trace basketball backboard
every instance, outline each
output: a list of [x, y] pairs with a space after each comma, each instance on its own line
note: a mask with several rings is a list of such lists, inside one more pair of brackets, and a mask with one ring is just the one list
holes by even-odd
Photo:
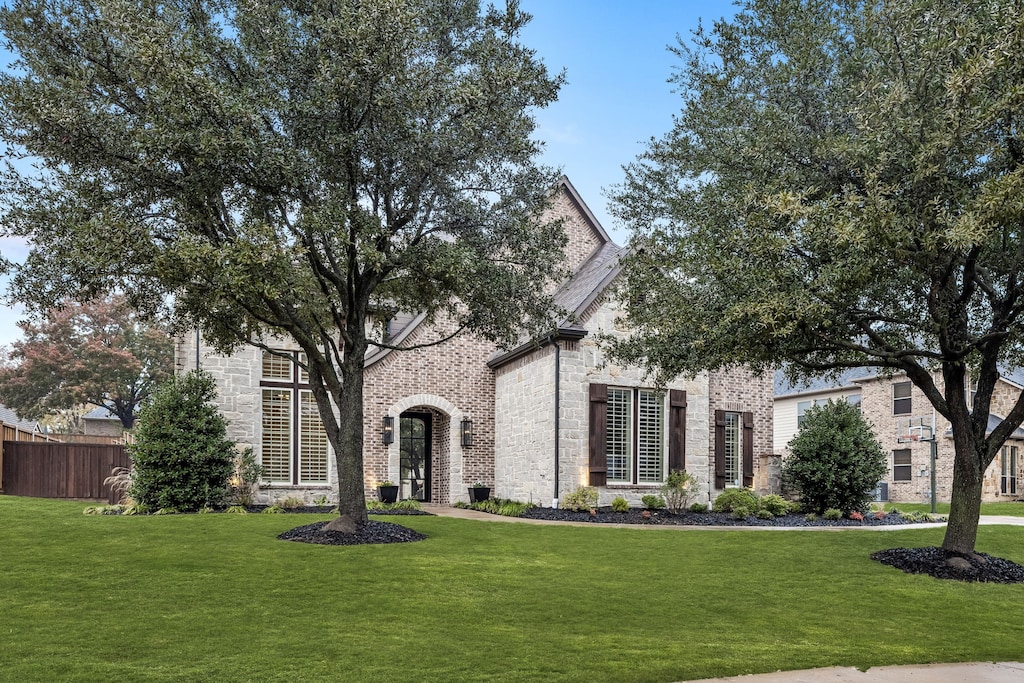
[[916, 416], [901, 418], [897, 418], [897, 439], [899, 443], [911, 443], [923, 441], [929, 441], [933, 439], [934, 431], [934, 416], [930, 415]]

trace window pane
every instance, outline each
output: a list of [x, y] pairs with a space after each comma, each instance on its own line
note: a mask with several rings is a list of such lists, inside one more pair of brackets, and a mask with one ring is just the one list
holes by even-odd
[[726, 485], [739, 486], [741, 482], [740, 455], [741, 451], [741, 436], [740, 413], [725, 413], [725, 475]]
[[893, 394], [894, 398], [909, 398], [911, 395], [911, 382], [901, 382], [893, 385]]
[[292, 364], [290, 359], [265, 351], [264, 350], [262, 362], [262, 375], [264, 379], [268, 379], [290, 381], [292, 376]]
[[640, 390], [638, 394], [638, 434], [637, 457], [637, 482], [664, 482], [663, 414], [664, 408], [664, 395], [655, 392]]
[[261, 463], [264, 468], [263, 480], [271, 482], [280, 482], [291, 483], [291, 391], [284, 389], [264, 389], [262, 393], [262, 442]]
[[632, 437], [631, 400], [632, 392], [628, 390], [608, 388], [607, 417], [607, 438], [606, 442], [607, 458], [607, 480], [612, 481], [625, 482], [630, 481], [630, 460]]
[[300, 391], [300, 456], [299, 463], [300, 483], [327, 483], [328, 442], [315, 399], [311, 391]]
[[893, 450], [893, 481], [912, 481], [911, 453], [910, 449]]
[[911, 449], [900, 449], [894, 451], [894, 464], [901, 465], [907, 465], [911, 464]]
[[[300, 375], [298, 380], [300, 384], [309, 384], [309, 376], [307, 371], [299, 366], [296, 366]], [[299, 352], [299, 362], [305, 364], [306, 362], [306, 354], [303, 352]]]

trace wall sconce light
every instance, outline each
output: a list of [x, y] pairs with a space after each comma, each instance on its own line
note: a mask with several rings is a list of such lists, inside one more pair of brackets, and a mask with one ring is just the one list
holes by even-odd
[[461, 446], [473, 446], [473, 422], [469, 419], [463, 419], [461, 422]]
[[384, 444], [392, 444], [394, 441], [394, 417], [390, 416], [384, 416], [382, 422], [382, 440]]

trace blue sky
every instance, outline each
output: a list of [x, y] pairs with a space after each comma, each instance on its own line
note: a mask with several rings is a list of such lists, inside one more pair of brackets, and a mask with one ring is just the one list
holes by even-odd
[[[546, 143], [543, 162], [562, 169], [613, 239], [624, 244], [629, 233], [609, 216], [604, 190], [622, 181], [622, 166], [633, 161], [652, 137], [660, 137], [671, 128], [673, 114], [679, 110], [679, 99], [667, 81], [678, 61], [666, 48], [676, 43], [677, 34], [686, 39], [702, 18], [705, 24], [735, 13], [736, 7], [729, 1], [692, 2], [684, 0], [521, 0], [521, 7], [535, 17], [522, 34], [523, 42], [534, 49], [553, 73], [565, 69], [567, 80], [556, 103], [537, 114], [537, 137]], [[6, 345], [21, 334], [15, 324], [19, 317], [18, 311], [0, 306], [0, 345]], [[0, 238], [0, 255], [18, 261], [26, 254], [24, 245]], [[0, 65], [8, 64], [11, 56], [0, 49]]]

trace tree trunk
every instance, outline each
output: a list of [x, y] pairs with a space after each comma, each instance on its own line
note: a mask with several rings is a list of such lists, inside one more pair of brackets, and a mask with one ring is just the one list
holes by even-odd
[[942, 546], [944, 550], [965, 554], [974, 554], [980, 511], [982, 488], [982, 474], [986, 466], [979, 466], [983, 459], [977, 450], [981, 444], [970, 442], [956, 444], [950, 513]]
[[331, 444], [335, 452], [338, 477], [338, 506], [340, 517], [330, 522], [327, 529], [352, 533], [367, 523], [363, 474], [363, 373], [362, 354], [355, 359], [344, 364], [342, 388], [335, 400], [339, 411], [339, 428], [337, 437]]

